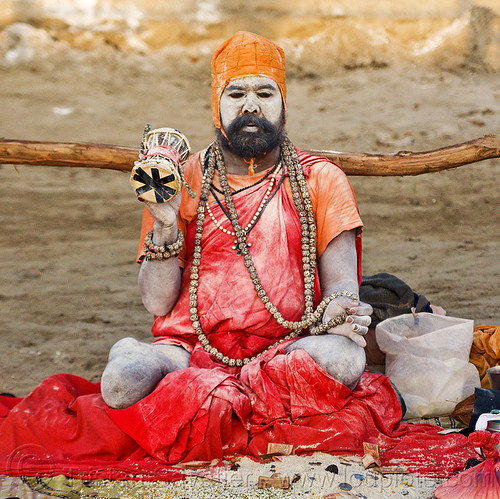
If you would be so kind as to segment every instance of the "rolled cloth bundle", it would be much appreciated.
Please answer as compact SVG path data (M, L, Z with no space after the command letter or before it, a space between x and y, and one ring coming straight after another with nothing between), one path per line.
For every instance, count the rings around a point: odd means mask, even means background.
M370 304L373 308L372 320L371 327L375 327L380 322L386 319L400 315L410 313L414 306L416 312L431 312L430 303L424 296L414 293L410 286L396 276L386 273L379 273L371 276L363 276L360 288L360 299L365 302Z
M481 380L481 386L484 388L490 388L490 386L486 371L489 368L500 364L500 326L492 325L477 325L474 329L473 341L470 354L470 362L474 364L478 370Z

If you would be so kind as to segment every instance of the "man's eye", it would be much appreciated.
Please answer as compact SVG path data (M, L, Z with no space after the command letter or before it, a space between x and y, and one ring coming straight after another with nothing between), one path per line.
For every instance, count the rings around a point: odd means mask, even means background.
M234 92L230 94L230 97L236 99L242 98L245 95L241 92Z
M273 95L269 92L259 92L258 95L260 98L268 98L272 96Z

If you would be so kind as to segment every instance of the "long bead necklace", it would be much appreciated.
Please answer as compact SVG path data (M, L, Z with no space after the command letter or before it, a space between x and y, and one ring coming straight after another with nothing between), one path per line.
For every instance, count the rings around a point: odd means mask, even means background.
M298 211L302 234L302 255L304 275L304 289L305 311L300 320L295 322L286 320L272 303L263 288L249 252L245 232L240 224L227 179L224 161L219 143L214 143L209 154L207 167L204 174L197 213L193 258L190 275L189 299L191 319L194 329L203 348L225 364L239 367L248 363L272 348L288 340L299 336L303 331L319 322L325 309L333 299L342 296L359 299L354 293L344 291L325 297L314 311L313 305L314 295L314 280L316 269L316 229L313 210L306 182L293 144L285 137L282 144L284 163L288 170L293 200ZM216 168L218 169L220 183L223 190L227 208L236 238L236 248L243 258L256 292L264 305L278 323L291 332L253 357L237 358L230 358L211 345L201 326L198 311L198 301L197 292L199 284L199 268L201 261L202 248L201 244L205 215L208 205L208 193L214 177ZM345 313L311 329L311 334L321 334L331 328L343 323L347 317Z

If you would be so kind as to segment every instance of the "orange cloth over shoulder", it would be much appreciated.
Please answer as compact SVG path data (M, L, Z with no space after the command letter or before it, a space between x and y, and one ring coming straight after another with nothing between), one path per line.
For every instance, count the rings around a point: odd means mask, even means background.
M216 127L221 129L219 107L221 94L230 81L247 76L262 76L270 78L276 82L280 90L285 112L286 108L285 56L284 52L279 46L259 35L244 31L240 31L226 41L215 51L212 61L212 71L211 75L212 87L212 96L211 100L213 120Z

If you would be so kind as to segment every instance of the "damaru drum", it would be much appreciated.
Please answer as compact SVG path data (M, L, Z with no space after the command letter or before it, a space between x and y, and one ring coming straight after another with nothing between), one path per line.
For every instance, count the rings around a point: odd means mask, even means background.
M180 131L170 128L158 128L153 130L146 131L141 146L141 159L135 162L131 175L131 183L139 200L160 203L168 201L179 193L181 189L181 181L185 185L190 195L194 195L185 182L181 166L187 159L191 151L188 140Z

